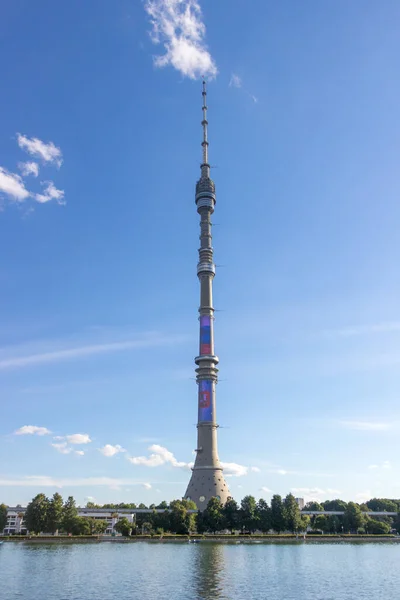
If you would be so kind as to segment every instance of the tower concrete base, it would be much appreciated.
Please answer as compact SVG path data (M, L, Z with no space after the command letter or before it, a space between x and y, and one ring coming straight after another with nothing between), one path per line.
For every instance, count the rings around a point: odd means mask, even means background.
M223 474L221 467L194 467L190 481L185 495L185 499L194 501L198 509L201 511L205 510L210 499L216 497L224 504L231 495Z

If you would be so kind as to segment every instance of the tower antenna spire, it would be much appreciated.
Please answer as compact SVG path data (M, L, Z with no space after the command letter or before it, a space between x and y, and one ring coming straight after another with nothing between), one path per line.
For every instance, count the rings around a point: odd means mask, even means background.
M210 178L210 167L208 159L208 130L207 109L208 111L207 102L207 86L205 78L203 77L202 88L203 104L202 108L203 114L202 126L203 130L203 137L202 146L203 150L202 154L201 177L204 178Z

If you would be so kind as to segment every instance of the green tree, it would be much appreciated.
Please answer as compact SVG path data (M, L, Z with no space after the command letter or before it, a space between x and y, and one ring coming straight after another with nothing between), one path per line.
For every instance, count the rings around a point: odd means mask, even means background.
M372 534L378 534L384 535L389 533L391 528L389 524L388 523L372 519L368 519L366 523L366 529L367 533Z
M101 508L100 505L97 504L91 501L90 501L86 503L86 508L92 509L96 509Z
M155 530L160 532L169 531L170 531L170 514L168 510L164 510L163 512L159 513L154 512L152 518Z
M28 505L25 514L25 524L28 531L37 534L46 531L47 522L49 505L49 499L42 493L37 495L36 495Z
M258 527L263 533L267 533L271 528L271 510L267 503L264 499L260 499L257 505Z
M8 507L4 504L0 504L0 533L2 533L4 528L6 527L7 521L7 517Z
M239 513L240 525L242 530L248 531L251 533L255 531L258 527L257 503L254 497L249 494L242 499Z
M170 505L170 527L172 532L179 534L187 534L191 531L195 531L195 514L188 513L188 510L196 510L196 506L193 501L183 500L174 500Z
M84 535L89 535L91 534L90 530L90 526L87 519L78 516L76 517L72 517L68 522L68 533L69 533L75 536Z
M203 522L206 530L215 533L224 529L225 523L223 507L219 499L214 497L209 500L206 508L203 512Z
M334 499L336 500L329 500L322 503L323 509L323 510L328 511L345 511L347 506L347 503L342 500L338 499Z
M384 511L389 512L398 512L397 503L392 500L385 499L379 498L375 498L370 500L366 503L369 511L373 511L382 512Z
M307 511L322 511L324 510L323 506L319 503L315 501L310 501L304 506L304 510Z
M55 493L52 498L49 502L47 516L47 522L46 531L53 534L56 533L61 526L63 517L63 498L59 493Z
M88 518L84 518L84 521L86 521L88 525L89 529L89 534L92 535L97 535L104 534L108 526L108 524L106 520L97 519L90 517Z
M324 532L324 533L329 531L329 528L328 517L324 515L317 515L314 520L313 525L313 529L316 530L320 530Z
M286 525L287 529L288 529L294 533L299 531L301 528L301 515L299 507L297 503L293 494L288 494L284 501L284 512Z
M330 515L327 519L327 531L330 533L337 533L341 531L342 529L342 519L338 517L340 516L334 515Z
M393 523L393 527L400 535L400 513L398 513L396 518L395 518Z
M155 507L158 509L168 509L168 504L165 500L160 503L160 504Z
M301 531L306 531L310 524L310 517L307 515L301 515L300 528Z
M238 528L239 522L239 508L237 502L231 497L229 497L226 502L222 509L222 513L225 527L232 532Z
M274 495L271 501L271 524L272 528L275 532L280 533L286 529L286 524L283 504L282 499L280 495Z
M344 527L346 531L356 531L360 528L364 526L365 522L365 517L362 513L360 508L357 504L353 502L348 502L343 518Z
M76 520L78 515L78 511L77 511L75 499L71 495L65 503L63 508L62 525L63 530L68 533L73 533L74 527L76 528Z

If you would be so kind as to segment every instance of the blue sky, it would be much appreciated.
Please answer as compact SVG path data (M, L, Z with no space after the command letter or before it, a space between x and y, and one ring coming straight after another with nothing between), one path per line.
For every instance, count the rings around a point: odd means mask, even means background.
M400 468L396 453L399 432L400 334L398 258L399 228L400 87L398 73L400 5L394 0L379 4L371 0L286 2L229 0L157 0L152 4L135 0L67 2L15 0L4 2L1 27L2 78L0 138L0 317L0 502L25 504L37 491L71 493L79 500L156 502L184 495L196 441L197 398L193 359L197 350L199 293L196 269L199 230L193 194L201 157L201 74L209 75L210 156L217 193L214 234L215 261L216 349L221 360L218 390L219 451L234 497L293 493L304 497L362 499L372 496L400 497Z

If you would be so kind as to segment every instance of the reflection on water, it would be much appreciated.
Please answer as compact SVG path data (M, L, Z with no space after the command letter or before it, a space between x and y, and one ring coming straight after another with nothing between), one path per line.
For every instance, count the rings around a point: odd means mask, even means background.
M398 600L400 585L400 544L304 544L294 545L214 543L156 543L139 542L127 544L116 543L56 545L20 543L4 543L0 549L0 600L10 600L334 600Z
M225 569L225 564L224 545L211 543L196 544L196 551L193 556L193 567L194 587L198 600L220 600L226 598L223 592L223 581Z

